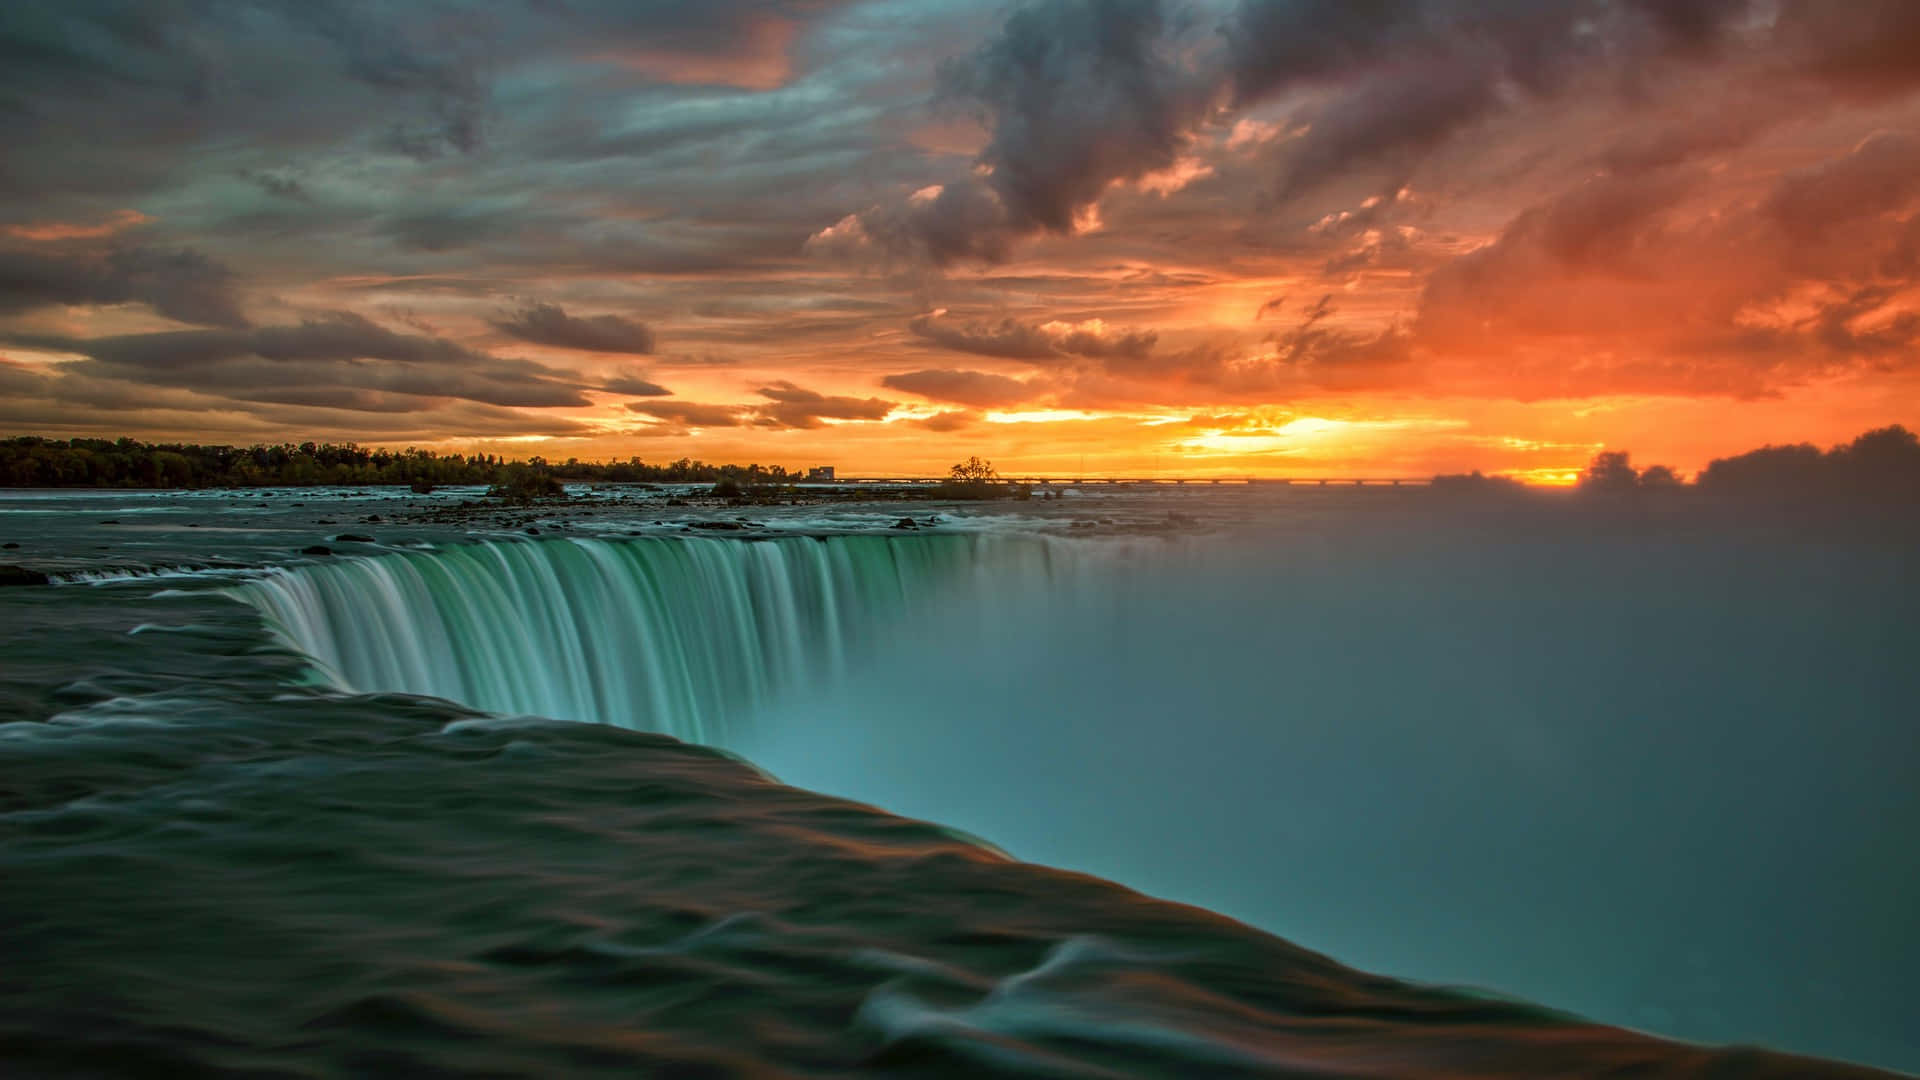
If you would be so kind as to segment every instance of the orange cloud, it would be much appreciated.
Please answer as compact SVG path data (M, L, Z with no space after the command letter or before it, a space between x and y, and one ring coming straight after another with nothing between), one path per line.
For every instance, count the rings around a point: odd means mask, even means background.
M45 222L6 226L3 231L9 236L29 241L42 242L76 239L100 239L152 222L154 218L132 209L120 209L101 222L93 224L62 222Z
M740 29L741 36L724 51L687 50L666 42L657 48L630 44L618 50L595 54L592 59L613 63L662 82L684 85L722 85L762 91L776 89L786 84L792 76L791 49L799 30L794 20L776 15L766 15L746 21Z

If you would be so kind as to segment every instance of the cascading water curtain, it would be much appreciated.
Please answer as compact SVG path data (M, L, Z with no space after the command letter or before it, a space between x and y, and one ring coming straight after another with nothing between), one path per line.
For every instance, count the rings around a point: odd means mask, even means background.
M285 643L311 657L333 685L352 692L397 691L444 697L490 711L541 715L659 731L692 741L723 743L725 722L811 679L837 677L873 634L990 578L994 592L1045 587L1050 577L1053 542L1030 536L933 534L920 536L793 537L756 541L688 537L527 542L489 542L301 567L241 586L233 595L258 608Z

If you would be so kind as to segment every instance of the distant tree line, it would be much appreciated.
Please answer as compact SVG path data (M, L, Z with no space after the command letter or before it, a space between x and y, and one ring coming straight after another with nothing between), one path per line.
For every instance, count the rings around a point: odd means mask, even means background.
M493 454L443 454L421 449L371 449L357 445L308 442L250 446L145 443L130 438L60 440L23 436L0 440L0 487L186 488L327 485L338 486L482 484L525 491L565 482L604 483L667 482L725 484L726 490L749 490L790 484L802 476L781 466L716 465L686 458L663 464L645 464L637 456L618 462L549 461L538 455L517 463ZM1824 452L1811 444L1766 447L1712 462L1689 484L1667 465L1635 468L1627 451L1605 451L1595 456L1580 477L1580 489L1594 493L1691 490L1738 495L1901 494L1920 498L1920 436L1895 425L1870 431ZM1027 493L1021 486L1004 484L991 464L976 457L955 466L940 490L952 498L1018 498ZM1477 473L1435 477L1435 488L1462 490L1520 490L1514 480Z
M1636 470L1627 451L1606 451L1595 456L1579 480L1581 490L1594 493L1618 493L1632 491L1676 491L1688 488L1706 493L1751 496L1871 495L1920 497L1920 437L1899 424L1870 431L1824 452L1810 443L1782 446L1770 445L1732 457L1715 459L1688 486L1673 469L1659 464Z
M1658 464L1636 469L1628 451L1604 451L1595 455L1577 480L1581 492L1600 495L1649 492L1697 492L1727 495L1783 497L1838 496L1906 497L1920 502L1920 437L1897 424L1863 433L1850 442L1824 451L1809 443L1766 447L1713 461L1690 483L1670 467ZM1510 477L1475 472L1434 476L1433 490L1461 493L1520 493L1526 487Z
M335 485L341 486L406 485L421 488L446 484L525 484L527 474L562 482L715 482L727 477L746 485L785 483L791 477L785 466L715 465L685 458L667 464L647 464L634 456L623 462L592 463L573 458L555 463L538 456L514 463L494 454L445 454L414 448L399 450L371 449L357 445L307 442L243 447L176 443L150 444L129 438L57 440L28 436L0 440L0 487L190 488Z

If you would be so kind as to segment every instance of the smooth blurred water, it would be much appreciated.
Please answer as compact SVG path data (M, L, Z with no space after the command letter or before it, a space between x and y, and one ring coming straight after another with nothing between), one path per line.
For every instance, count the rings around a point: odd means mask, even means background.
M235 594L262 609L286 643L317 660L341 690L395 690L439 696L499 711L608 723L716 745L730 742L729 723L775 703L777 697L846 678L848 653L860 653L890 627L931 615L968 582L1017 589L1051 587L1054 544L1032 535L951 534L776 537L757 542L690 537L469 544L433 552L348 561L263 577Z
M580 538L515 538L385 522L363 558L299 559L315 511L228 512L234 532L156 531L139 541L155 563L188 551L215 566L178 577L17 591L4 691L29 710L68 708L76 736L119 714L113 753L136 753L139 725L177 713L224 746L256 721L287 728L284 770L324 766L343 785L418 741L410 734L361 763L411 709L342 693L385 689L449 697L481 710L601 721L709 740L798 785L974 832L1023 859L1080 870L1223 912L1362 968L1513 993L1604 1020L1691 1039L1752 1042L1911 1069L1918 1067L1920 758L1912 718L1920 681L1915 530L1907 516L1817 517L1695 502L1446 501L1420 493L1229 493L1098 498L966 512L929 534L885 530L890 509L865 510L866 525L771 515L768 540L639 535L617 514L577 523ZM875 991L861 1008L867 1025L914 1032L998 1014ZM598 831L586 804L621 798L602 776L569 812L561 773L542 773L532 815ZM457 832L471 799L427 755L415 779ZM70 549L125 530L68 514L39 536ZM230 598L253 604L306 659L263 641L260 619ZM511 782L511 754L495 746L485 785ZM427 844L437 813L400 805ZM320 786L307 810L324 816L345 790ZM829 871L798 890L849 897ZM61 563L81 576L122 551ZM688 838L739 833L716 818Z
M861 676L757 720L736 748L788 781L970 829L1033 861L1082 869L1234 916L1366 968L1496 989L1621 1024L1701 1041L1754 1041L1920 1069L1920 575L1909 536L1704 510L1657 517L1566 507L1363 514L1302 528L1253 526L1207 548L1115 570L1094 590L1018 598L986 621L964 609L917 626Z

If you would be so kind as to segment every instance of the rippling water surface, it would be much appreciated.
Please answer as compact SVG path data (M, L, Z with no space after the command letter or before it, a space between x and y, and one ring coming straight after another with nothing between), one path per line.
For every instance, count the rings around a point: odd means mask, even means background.
M1747 1043L1907 1070L1920 1066L1916 742L1914 531L1901 514L1834 521L1702 505L1441 504L1422 492L1126 493L1007 508L883 506L704 513L637 500L454 525L431 512L461 498L313 492L0 496L0 559L53 571L60 583L0 591L0 955L0 1060L29 1075L838 1074L1441 1076L1574 1074L1841 1075L1846 1069L1761 1052L1691 1049L1514 1002L1522 996L1602 1021L1693 1040ZM739 529L684 528L720 516Z

